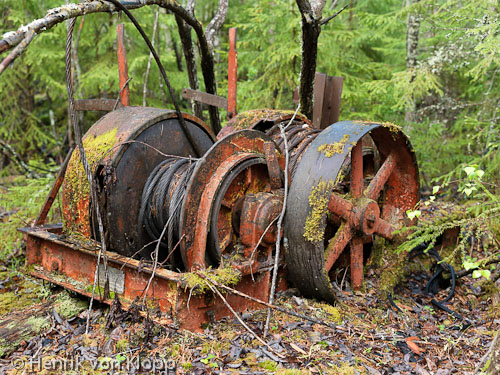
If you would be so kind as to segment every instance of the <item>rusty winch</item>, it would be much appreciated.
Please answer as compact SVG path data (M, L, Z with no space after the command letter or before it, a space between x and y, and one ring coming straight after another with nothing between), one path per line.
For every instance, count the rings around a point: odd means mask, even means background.
M81 100L79 107L111 110L91 127L83 138L83 146L95 180L96 202L91 200L88 180L76 150L58 177L34 227L21 229L27 236L27 261L33 275L90 297L96 275L100 288L111 289L125 308L144 295L157 306L155 319L197 331L203 322L229 315L229 309L209 293L196 293L186 280L194 271L236 269L239 276L235 289L252 297L253 301L235 294L227 294L227 301L236 312L261 307L254 299L268 300L277 243L283 243L284 253L281 257L279 287L295 286L303 295L334 302L332 283L337 269L350 267L350 284L355 289L362 285L364 261L369 257L376 235L391 240L395 230L404 224L407 210L414 208L419 199L419 177L415 156L407 138L396 125L342 120L321 130L302 115L284 111L260 110L244 112L232 118L217 136L198 118L184 113L180 122L178 112L155 108L128 106L128 92L124 89L120 108L112 101ZM44 219L63 181L63 224L44 224ZM231 35L230 83L228 113L236 113L235 31ZM101 240L107 244L106 267L98 262ZM278 238L278 219L286 203L282 238ZM106 296L99 288L96 299L111 304L114 296ZM104 238L100 238L95 207L99 208ZM126 87L127 73L120 71L120 87ZM290 186L285 203L285 185Z
M235 116L216 138L200 119L184 113L184 119L197 148L205 153L198 157L180 125L176 112L149 107L125 107L108 113L89 129L83 140L96 183L98 202L103 220L105 240L108 245L109 288L124 300L125 306L142 294L153 270L140 259L149 260L160 237L158 261L162 266L157 269L148 296L157 301L165 319L178 320L184 328L196 329L212 315L218 318L228 314L224 306L205 296L191 296L189 310L187 306L190 292L182 282L185 272L229 266L238 270L243 277L235 289L264 300L268 299L270 274L277 237L277 219L283 207L285 175L290 179L284 226L284 258L281 263L287 280L306 296L333 302L334 296L330 278L337 267L349 265L351 285L359 289L363 279L363 263L370 252L375 236L392 239L394 230L404 221L405 212L418 202L418 172L414 154L405 135L394 125L365 122L341 121L322 130L313 127L306 118L273 110L251 111ZM89 296L89 286L93 282L97 251L93 244L74 239L100 239L95 214L91 209L88 183L76 151L69 162L63 187L64 226L41 226L28 229L28 263L35 265L33 274ZM255 306L238 296L229 296L228 300L240 311ZM286 151L289 156L288 173L284 173Z

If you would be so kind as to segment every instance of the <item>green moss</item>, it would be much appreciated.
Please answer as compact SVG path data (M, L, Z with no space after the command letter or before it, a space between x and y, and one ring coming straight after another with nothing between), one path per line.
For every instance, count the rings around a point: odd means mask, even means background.
M67 292L63 292L58 295L56 302L54 304L54 308L61 317L65 319L68 319L78 314L82 311L86 309L88 305L87 301L76 298L71 297Z
M275 362L271 360L265 360L263 361L258 363L258 367L274 372L276 371L278 364Z
M343 154L344 152L344 148L350 136L349 134L345 134L341 140L332 144L325 144L321 145L318 147L318 151L324 153L324 154L328 159L336 154Z
M293 115L295 111L287 110L265 109L257 109L243 112L237 115L238 116L231 121L231 126L236 130L247 129L256 124L260 121L277 121L279 122L281 118L288 118ZM304 120L307 118L302 114L298 113L296 119L300 120Z
M331 320L337 324L341 324L342 322L342 317L339 309L336 307L326 304L321 304L322 309L327 313L330 315L330 320Z
M17 292L8 291L4 293L0 293L0 314L4 315L14 310L19 310L39 302L38 292L42 287L24 278L14 281L14 277L12 282L16 282ZM6 289L9 290L10 288L10 282L9 282Z
M81 212L81 207L78 207L79 203L88 199L90 189L87 177L80 159L80 154L78 149L76 149L70 159L64 181L63 198L70 210L78 217L77 213L87 215L87 212ZM92 136L87 136L83 141L85 152L91 170L94 171L98 163L116 143L117 127L103 134L96 137ZM77 220L72 223L66 223L66 229L70 232L79 232L81 229L81 224L75 224ZM81 218L77 222L82 222ZM88 222L88 220L83 220L83 222Z
M26 324L29 325L33 333L37 334L38 333L44 329L46 329L50 328L50 322L48 318L46 317L37 317L31 316L33 317L29 317L26 321Z
M324 181L320 180L318 184L313 188L309 197L309 205L311 210L308 216L307 216L303 235L305 239L313 243L323 241L324 237L324 231L321 224L328 211L328 204L331 191L333 188L333 181Z
M15 335L10 336L11 340L7 340L3 338L0 339L0 357L7 355L16 350L22 340L27 341L32 337L40 333L42 330L50 328L51 323L48 317L40 317L32 316L27 319L21 322L17 322L4 328L4 330L10 330L15 331Z
M335 366L335 365L328 369L328 374L345 375L352 375L360 373L353 367L348 364L348 363L345 362L338 366Z
M292 369L280 369L276 371L276 375L298 375L309 374L310 372L306 370Z
M236 285L241 279L241 274L238 270L231 266L229 266L224 268L208 269L201 272L211 279L219 283L227 286ZM209 288L205 280L194 272L183 273L182 282L185 287L189 289L193 289L193 294L202 294Z
M116 352L123 353L121 352L126 352L129 346L128 340L126 339L121 339L117 341L115 345Z

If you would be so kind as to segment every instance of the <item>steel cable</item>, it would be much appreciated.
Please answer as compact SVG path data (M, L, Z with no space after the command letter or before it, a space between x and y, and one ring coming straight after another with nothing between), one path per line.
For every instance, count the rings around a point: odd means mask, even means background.
M145 229L151 239L160 241L161 248L166 250L168 255L174 248L174 244L179 240L180 233L179 229L182 204L185 196L187 185L195 168L196 164L194 160L174 158L167 158L154 169L148 177L144 187L141 199L141 204L138 221L140 226ZM166 234L163 238L159 238L164 230L165 225L167 227Z

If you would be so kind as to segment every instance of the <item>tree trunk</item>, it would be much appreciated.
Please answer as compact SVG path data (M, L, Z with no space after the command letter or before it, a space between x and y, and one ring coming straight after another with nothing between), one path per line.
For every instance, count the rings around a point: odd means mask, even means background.
M316 69L317 53L317 46L318 40L321 30L321 18L322 8L321 4L315 4L306 0L295 0L298 6L301 14L302 28L302 52L301 71L299 89L301 112L310 119L312 119L313 113L313 105L314 81Z
M420 16L415 13L409 12L407 18L407 26L406 49L406 64L407 70L415 70L417 66L418 56L418 47L420 24ZM415 105L412 105L412 107L407 109L405 116L405 120L408 122L415 121L416 114L415 111ZM408 7L419 2L421 0L407 0L407 5ZM413 75L411 81L413 81L414 77Z
M199 90L199 83L197 75L197 69L194 51L194 48L191 35L191 28L180 17L176 15L175 17L186 63L186 66L190 88L194 90ZM200 103L192 99L191 104L194 115L199 118L203 116L201 103Z

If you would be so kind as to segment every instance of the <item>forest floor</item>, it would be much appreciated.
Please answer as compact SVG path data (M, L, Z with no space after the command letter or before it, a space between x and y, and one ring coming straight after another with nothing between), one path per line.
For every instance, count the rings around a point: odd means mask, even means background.
M379 275L368 265L363 290L354 292L340 279L339 302L334 306L301 297L294 288L278 295L277 304L286 308L328 323L335 328L309 322L275 311L266 340L273 351L259 342L233 317L211 324L201 333L181 331L158 325L134 312L120 311L118 303L111 310L103 305L94 305L89 332L85 334L88 300L31 277L23 265L23 251L19 250L0 262L0 374L44 373L49 374L75 373L96 374L121 373L153 373L152 368L169 370L163 373L194 374L264 374L268 373L289 374L472 374L485 364L485 356L500 327L500 297L493 284L490 289L469 276L459 279L453 296L446 306L464 318L458 318L432 305L432 298L442 300L451 291L447 285L434 297L426 293L425 286L433 272L433 260L423 257L406 261L407 275L394 291L392 306L378 290ZM244 313L242 317L255 333L262 337L266 310Z

